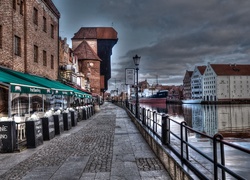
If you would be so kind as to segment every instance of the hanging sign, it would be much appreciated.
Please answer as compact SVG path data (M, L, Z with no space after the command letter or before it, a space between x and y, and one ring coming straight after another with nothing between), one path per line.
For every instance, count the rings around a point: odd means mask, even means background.
M125 82L126 80L125 84L128 85L134 85L135 81L135 75L134 77L135 71L135 69L131 68L126 68L125 71Z

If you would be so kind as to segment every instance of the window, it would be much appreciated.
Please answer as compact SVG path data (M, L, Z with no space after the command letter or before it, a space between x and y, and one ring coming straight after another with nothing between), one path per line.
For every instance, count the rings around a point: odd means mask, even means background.
M47 66L47 54L45 50L43 52L43 65L46 66Z
M33 20L34 24L38 25L38 10L35 8L34 7L33 14Z
M38 46L34 45L34 62L38 62Z
M15 55L21 56L21 38L17 36L15 36L14 39L14 51Z
M3 40L3 34L2 25L0 25L0 48L2 48Z
M13 0L13 9L17 10L16 9L16 0Z
M51 69L54 69L54 57L55 56L51 55Z
M51 38L54 38L54 25L51 24Z
M43 31L46 32L47 32L47 24L46 17L43 17Z
M23 10L24 12L23 8L24 10L24 5L23 0L21 0L20 5L20 14L23 15Z

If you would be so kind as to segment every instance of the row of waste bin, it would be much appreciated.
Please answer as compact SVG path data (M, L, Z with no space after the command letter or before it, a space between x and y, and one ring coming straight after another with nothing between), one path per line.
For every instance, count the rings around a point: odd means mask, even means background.
M70 130L73 126L74 128L80 120L86 120L92 116L95 112L95 111L92 105L88 105L80 108L76 110L53 115L48 117L43 117L36 120L29 120L25 122L25 129L26 139L27 143L26 144L27 148L35 148L43 143L43 141L49 140L53 139L56 135L60 135L62 132ZM15 121L0 121L0 144L1 152L13 152L18 149L17 127Z

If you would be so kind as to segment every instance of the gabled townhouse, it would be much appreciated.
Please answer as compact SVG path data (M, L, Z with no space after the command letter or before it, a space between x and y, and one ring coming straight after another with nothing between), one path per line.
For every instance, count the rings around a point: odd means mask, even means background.
M192 99L202 99L203 95L203 75L206 68L206 66L196 66L194 69L193 73L191 77L191 93Z
M79 59L78 57L69 46L67 43L67 38L61 39L61 36L59 39L59 78L58 76L59 81L63 82L78 89L84 90L86 92L90 92L90 86L87 81L87 76L83 72L79 72Z
M168 94L167 99L169 102L174 101L178 101L183 99L183 86L181 85L179 86L170 86L172 87L168 90Z
M96 53L91 47L88 43L87 41L83 40L73 51L74 53L78 58L79 72L83 73L84 76L87 82L85 82L85 89L93 93L100 95L101 93L101 89L100 87L101 83L100 68L101 60Z
M193 71L186 71L183 81L183 99L191 99L191 77L193 73Z
M204 73L204 87L203 92L204 100L207 101L250 101L250 65L236 64L208 64L206 69Z

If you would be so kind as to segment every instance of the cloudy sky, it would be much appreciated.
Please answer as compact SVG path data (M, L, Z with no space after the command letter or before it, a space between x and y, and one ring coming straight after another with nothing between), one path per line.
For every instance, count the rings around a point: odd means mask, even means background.
M250 64L250 1L248 0L141 0L52 0L61 13L60 24L60 36L68 38L68 43L71 47L71 39L78 30L82 27L113 27L118 33L119 40L113 49L112 62L112 77L109 84L116 82L122 84L125 80L125 68L134 68L133 58L137 53L141 58L141 62L139 68L139 79L143 80L147 79L149 83L157 83L168 85L181 85L186 70L193 70L196 65L206 65L208 62L213 63L227 63Z

